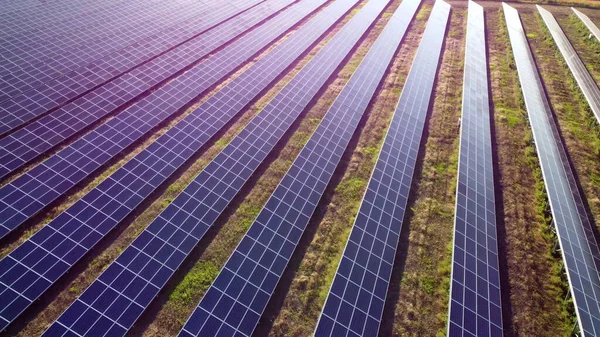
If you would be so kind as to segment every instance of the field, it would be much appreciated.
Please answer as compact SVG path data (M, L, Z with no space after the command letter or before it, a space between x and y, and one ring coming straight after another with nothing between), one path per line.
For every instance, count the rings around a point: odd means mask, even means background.
M477 2L485 6L492 122L492 140L496 189L498 235L505 336L570 336L576 323L560 252L556 252L556 239L500 1ZM379 336L446 336L466 33L467 2L457 0L448 1L453 6L410 195ZM347 148L253 336L292 337L312 336L434 2L423 0L391 65ZM141 317L128 336L159 337L176 336L400 3L400 0L393 0L328 82L311 102ZM302 68L353 17L367 1L361 1L0 336L39 336ZM600 229L600 127L534 6L526 1L512 4L518 9L590 217ZM152 130L150 133L0 243L0 258L8 254L215 93L242 73L311 18L306 19L212 89L189 108ZM565 4L582 7L594 22L600 25L600 3L595 0L545 1L597 83L600 83L600 43L588 38L589 33ZM27 166L0 183L5 185L36 165ZM76 141L72 137L60 147Z

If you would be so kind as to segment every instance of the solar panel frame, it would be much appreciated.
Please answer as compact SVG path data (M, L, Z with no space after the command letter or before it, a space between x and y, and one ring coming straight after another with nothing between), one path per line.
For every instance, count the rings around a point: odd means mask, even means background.
M392 270L401 228L426 116L437 70L451 6L442 1L436 1L412 65L378 158L346 245L316 327L315 337L334 336L377 336Z
M483 7L469 0L466 42L459 158L456 197L452 262L449 305L448 336L490 336L499 337L503 336L502 313L495 205L495 197L488 87L485 23L485 16Z
M167 118L181 109L186 107L189 102L227 76L245 61L277 38L273 31L258 27L159 89L89 133L80 138L31 170L0 189L0 218L4 220L0 225L0 238L19 226L91 173ZM59 132L72 132L74 127L79 127L86 122L77 118L66 119L56 118L53 128L45 127L46 132L29 132L25 129L20 130L28 139L36 138L39 144L50 141L46 136L53 130ZM266 3L255 11L245 13L240 19L251 25L253 20L261 22L264 16L254 17L263 14L267 16L287 6L293 0L282 0ZM135 78L133 84L128 83L121 77L119 82L122 87L115 87L116 97L120 102L133 98L132 90L144 91L145 84ZM100 112L93 102L84 104L91 114ZM288 27L290 25L278 16L272 20L279 20L281 25ZM292 15L303 14L291 8ZM147 75L157 77L161 75L155 72ZM144 66L135 70L144 71ZM120 104L114 101L106 104ZM206 39L211 39L215 36L211 35ZM87 119L98 117L91 115ZM0 139L0 145L6 139ZM7 164L0 164L1 169ZM304 12L307 7L301 7Z
M335 101L270 198L209 289L181 332L179 336L212 335L222 333L243 336L251 335L291 256L311 216L360 120L382 79L400 42L397 32L384 29ZM366 5L381 6L385 4L370 2ZM391 18L393 28L397 22Z
M597 121L600 123L600 90L598 86L582 61L552 14L541 6L536 5L537 9L559 50L586 99Z
M572 7L571 8L572 10L576 15L584 24L590 31L593 36L599 41L600 41L600 29L587 15L576 9Z
M600 333L600 302L597 297L600 292L600 278L598 274L600 259L600 251L594 236L591 222L588 216L564 147L547 98L521 23L517 10L503 2L503 7L511 43L529 119L547 193L566 272L580 331L583 336L594 336Z
M209 139L210 135L218 131L214 124L222 111L214 108L219 107L226 111L234 106L239 111L243 106L239 105L241 90L236 90L261 77L272 80L277 74L260 75L261 70L267 68L266 72L282 71L285 66L278 66L266 59L262 59L201 106L197 113L190 114L174 127L60 215L0 261L0 284L4 289L0 296L6 298L6 292L24 295L10 299L18 305L25 306L36 298L74 264L108 232L160 184ZM287 40L268 54L275 58L298 56L303 50L289 50L289 44L294 48L308 47L315 34L325 31L323 27L313 33L310 22ZM306 1L293 7L280 16L280 20L272 20L264 29L275 33L278 29L284 31L315 10L325 2ZM355 0L337 2L330 10L325 9L316 25L322 25L334 20L335 10L346 10ZM0 311L0 320L7 311L15 316L22 312L10 307L14 304L7 300L0 303L6 305ZM257 85L246 93L248 103L267 83ZM180 245L189 253L191 236ZM39 260L46 259L44 255L58 258L40 265ZM20 272L24 267L30 274L35 271L33 275L24 275ZM336 48L330 54L340 54L340 49ZM188 132L191 137L181 139ZM228 119L222 118L221 127ZM299 83L310 83L302 79ZM12 316L4 321L12 321ZM305 106L309 100L303 100ZM288 64L294 60L286 60ZM162 278L166 271L162 270ZM233 118L233 112L228 118Z

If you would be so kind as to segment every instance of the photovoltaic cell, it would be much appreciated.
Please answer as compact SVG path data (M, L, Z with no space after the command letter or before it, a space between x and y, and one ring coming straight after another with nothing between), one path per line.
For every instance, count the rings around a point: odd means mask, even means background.
M600 336L600 305L598 297L600 293L600 278L598 271L600 252L592 230L593 225L588 217L562 142L546 95L523 29L517 10L503 3L504 12L521 85L547 192L554 224L556 229L581 334L585 336Z
M468 12L461 126L455 218L449 312L448 336L453 337L502 337L502 318L495 206L493 166L488 86L484 8L470 0Z
M115 90L114 84L106 83L125 73L130 72L136 68L144 68L133 73L138 78L152 86L159 84L166 76L181 69L171 66L176 64L181 67L185 65L184 61L192 62L202 57L202 53L192 54L191 51L197 52L207 49L210 44L204 35L213 34L214 43L223 42L225 37L239 34L241 28L250 27L237 19L218 28L214 27L246 10L261 1L251 0L203 7L203 14L169 28L112 53L101 57L85 66L69 72L62 76L39 85L35 88L2 103L0 110L0 135L5 134L34 119L76 99L93 89L106 84L107 86L89 94L63 109L71 109L75 106L80 107L87 102L103 107L109 95L114 94L109 90ZM41 124L27 128L33 133ZM156 77L139 75L158 73ZM213 27L215 32L205 32ZM219 39L214 37L217 30ZM45 139L52 138L46 134ZM53 120L45 118L46 122ZM54 113L61 115L60 111Z
M568 66L576 80L598 122L600 122L600 89L583 63L556 20L550 12L538 5L536 5L538 10Z
M600 30L596 24L594 24L588 16L574 8L572 8L573 11L576 15L585 25L590 31L599 42L600 40Z
M116 321L114 329L129 328L179 265L233 198L283 133L267 134L267 130L280 120L275 117L286 118L278 126L283 130L291 124L319 89L319 85L307 83L305 75L318 74L321 86L336 67L320 55L328 55L330 60L340 62L352 47L338 48L342 42L347 44L348 34L341 34L332 40L315 61L311 61L251 123L247 132L234 140L173 202L119 257L46 332L47 336L63 335L69 329L81 334L95 335L99 330L106 332L112 324L100 323L104 320ZM312 42L355 4L357 0L346 0L335 2L307 24L274 51L274 56L286 57L290 53L300 54L302 50L289 50L302 46L310 46ZM77 322L87 316L89 312L99 312L97 326L87 318L88 325L80 326ZM303 93L310 99L283 103L285 99L294 98L289 93L302 93L303 86L309 86ZM228 90L229 96L222 95L218 98L235 102L234 91ZM248 154L255 147L260 147L252 159ZM270 65L264 62L257 71L263 70ZM355 31L354 41L358 41L361 34ZM264 143L256 140L271 135ZM150 163L156 160L145 156ZM278 68L277 64L271 63L271 67ZM219 181L212 185L211 179ZM247 80L256 74L250 73ZM113 296L123 292L123 296Z
M39 165L0 189L0 218L4 220L0 225L0 237L5 235L54 200L160 123L181 109L186 107L188 103L220 81L257 52L272 42L281 34L282 30L273 30L271 20L269 24L258 27L151 94L51 157ZM37 133L69 132L105 112L91 102L82 106L89 111L74 108L84 119L77 117L54 118L52 126L45 127ZM250 27L288 4L293 0L282 0L264 3L237 17ZM132 98L131 90L145 91L145 85L138 82L129 83L125 77L133 75L128 74L118 79L121 86L113 90L117 96L104 103L108 110ZM283 27L290 27L316 8L311 4L300 3L272 19ZM203 48L208 48L207 53L225 42L226 38L214 36L217 31L211 31ZM140 73L144 76L157 77L172 72L167 69L175 64L162 63L165 67L162 73ZM52 138L41 138L33 133L27 133L26 139L36 138L35 143L49 142ZM323 4L322 0L314 4ZM27 132L27 128L18 131ZM0 143L9 138L0 139ZM210 39L218 41L209 43ZM54 137L61 136L53 133Z
M317 21L311 21L241 75L143 151L12 252L0 262L0 319L4 319L2 327L12 320L74 264L109 231L196 151L230 119L248 103L333 23L345 11L356 1L339 1L316 17ZM190 235L189 228L183 226L175 233L162 232L159 237L169 239L158 255L152 255L148 246L144 253L155 257L139 276L143 276L160 261L162 266L155 277L137 278L138 282L158 282L174 270L173 264L183 258L182 251L188 253L195 237ZM269 21L263 28L275 34L283 32L319 7L324 2L309 1L298 5L281 14L281 18L288 23L283 26L279 20ZM212 216L218 207L225 207L224 197L233 197L231 187L221 199L210 199L214 204L205 201L212 211L208 212ZM124 322L136 318L135 312L142 301L138 301L129 311L123 321L114 327L112 334L116 334L125 326ZM234 179L228 184L239 187L239 175L248 174L246 170L236 175L229 174L222 178ZM279 115L292 106L286 100L284 105L279 105L271 113ZM340 48L331 48L330 54L341 60L345 55ZM258 146L259 142L250 137L247 147ZM242 149L236 149L236 158L247 159L247 153L238 154ZM181 210L190 211L189 207L198 201L193 199ZM183 194L172 204L177 205L186 198ZM173 205L162 214L180 209ZM152 285L145 291L144 296L157 286ZM213 197L225 190L214 189ZM223 188L223 184L206 186L213 188ZM228 155L223 155L226 160L226 164L230 164ZM306 77L299 83L307 83ZM145 239L142 235L137 244ZM180 215L172 220L181 220ZM309 99L301 104L308 105ZM141 263L141 257L134 262ZM209 208L199 208L198 212ZM192 192L194 186L187 189ZM205 217L199 214L198 219Z
M450 6L445 2L437 0L432 11L420 45L400 98L388 132L362 202L316 328L314 337L337 336L377 336L389 284L403 219L425 121L450 11ZM407 11L403 26L407 24L413 14Z
M341 92L264 207L181 331L179 336L250 336L254 330L303 233L305 228L323 193L362 116L374 94L399 45L406 22L397 18L392 18ZM373 20L383 9L388 1L370 1L354 19L357 23L350 22L349 25L366 21L362 16L371 16Z

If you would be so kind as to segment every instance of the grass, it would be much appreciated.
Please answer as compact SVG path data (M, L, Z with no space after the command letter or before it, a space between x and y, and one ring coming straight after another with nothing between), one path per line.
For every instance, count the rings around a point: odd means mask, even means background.
M355 149L352 153L344 156L340 165L345 168L332 181L340 180L337 184L330 184L323 199L329 202L326 206L319 207L309 227L314 229L314 233L282 303L281 308L274 319L273 327L269 332L269 336L306 336L312 333L327 295L343 250L379 152L385 133L390 121L406 75L425 24L425 19L417 19L407 36L392 66L392 70L372 105L368 118L360 131ZM418 15L425 18L431 9L430 5L424 5ZM377 25L383 28L383 21ZM395 6L391 6L390 11L395 10Z
M502 10L488 14L488 33L490 44L490 65L496 136L493 143L497 150L499 173L499 189L503 202L502 208L505 237L500 244L506 251L506 269L508 281L502 290L505 304L507 296L512 306L512 316L507 319L512 325L505 328L511 336L564 336L569 334L572 327L568 307L564 302L564 284L560 270L561 260L554 255L552 234L546 194L520 87ZM522 20L526 26L538 24L535 18L522 14ZM533 39L538 39L541 34L537 29L527 30ZM543 332L538 328L544 326Z
M463 66L467 11L463 8L454 8L451 14L450 26L443 51L440 68L433 98L433 108L425 131L428 135L425 146L420 151L421 171L416 171L411 194L412 204L411 211L405 215L403 231L408 233L408 242L401 241L400 245L406 245L406 258L399 286L396 303L391 303L395 314L391 336L428 336L445 335L448 308L451 249L453 230L455 194L457 171L459 135L458 122L461 113Z

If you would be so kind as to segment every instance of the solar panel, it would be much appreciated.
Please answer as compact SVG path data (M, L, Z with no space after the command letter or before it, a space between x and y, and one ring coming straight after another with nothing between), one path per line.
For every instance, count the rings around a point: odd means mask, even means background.
M494 183L488 86L484 8L470 0L468 10L461 126L456 203L450 294L448 336L456 337L469 336L502 336L502 318L495 206Z
M337 35L317 57L317 61L308 64L252 122L248 128L227 147L149 226L49 329L47 335L61 335L69 329L74 329L76 333L84 334L78 320L86 320L88 329L95 323L86 318L89 311L102 313L97 318L98 328L105 332L110 329L112 324L100 323L102 319L116 322L127 330L164 285L173 272L202 237L277 142L284 133L270 134L271 138L262 143L256 141L273 125L274 117L284 115L286 120L276 125L283 130L291 125L319 89L318 82L322 85L349 51L351 47L337 48L350 37L357 41L361 34L355 31L353 37L347 34ZM355 4L357 0L343 0L335 3L306 25L274 54L274 58L283 57L288 52L302 53L293 50L301 45L310 46L313 40L321 34ZM307 84L306 76L319 71L316 84ZM301 92L308 100L283 102ZM234 88L230 88L228 100L235 102ZM254 158L249 157L252 146L259 147ZM269 63L262 63L256 73L269 67ZM246 86L253 77L251 73L246 79ZM111 307L105 305L107 297L111 299L108 304L113 303ZM220 180L215 184L211 184L210 179ZM114 297L115 292L126 295ZM271 61L270 66L279 67ZM95 334L87 330L88 335Z
M583 13L572 7L573 11L576 15L585 25L595 37L599 42L600 40L600 30L591 20L588 16Z
M377 336L388 289L400 232L422 135L435 77L450 11L450 5L442 1L436 1L393 117L382 148L345 248L324 306L315 330L315 337L334 336ZM404 19L407 24L412 14L408 13Z
M7 301L0 301L0 317L9 322L73 265L109 231L170 175L197 151L213 135L238 112L255 97L354 4L356 0L345 0L334 3L234 80L140 153L42 229L0 262L0 284L6 288L0 295ZM168 277L173 270L172 264L185 257L178 253L184 252L188 253L194 238L186 230L187 238L175 234L156 258L164 264L168 260L168 266L161 269L159 277ZM290 103L288 99L299 97L289 93L301 92L302 86L306 84L307 76L296 77L295 85L289 84L283 98L269 113L279 116L284 111L298 115L310 100L303 100L299 103ZM320 6L316 1L309 1L289 9L282 19L293 25ZM234 197L232 187L219 199L204 199L205 204L211 200L219 204L208 204L212 210L227 206L223 198ZM179 209L176 205L187 205L182 210L189 211L189 205L196 204L196 198L188 205L185 192L162 215ZM264 27L276 34L288 29L278 20L274 20ZM346 53L335 43L328 53L341 61ZM228 179L235 179L230 185L240 187L239 178L242 174L248 175L252 172L247 169L237 175L226 175ZM317 65L317 70L330 63L321 57L312 63ZM40 265L36 264L45 255L58 258ZM237 138L248 142L247 147L260 145L252 138ZM247 155L237 153L248 148L235 147L237 157L247 159ZM186 190L194 198L195 185ZM229 164L228 156L224 154L216 158L223 159ZM224 191L216 189L213 197ZM311 89L313 97L318 88ZM222 188L224 184L220 185L207 187ZM179 248L165 255L173 247ZM19 272L24 269L30 271L24 274ZM161 223L157 220L152 229ZM272 147L276 141L267 143ZM264 127L264 121L257 126ZM129 249L136 251L136 245ZM302 74L310 74L308 69ZM330 71L336 68L334 63ZM299 105L293 111L294 104ZM152 230L151 235L158 233Z
M95 27L77 29L73 31L54 36L53 30L45 30L38 32L34 37L22 36L8 38L0 43L0 53L6 60L2 63L3 75L0 79L0 101L9 98L38 86L69 71L85 65L103 56L114 52L136 42L152 36L167 28L204 13L206 6L184 1L182 2L163 1L140 7L128 2L123 2L131 5L110 13L111 17L100 21Z
M146 67L145 73L156 64L143 65L154 58L156 63L170 59L166 64L176 64L191 49L195 49L199 40L206 45L201 34L246 10L256 4L259 0L251 0L238 3L228 3L210 7L203 7L204 13L152 36L147 37L142 41L131 45L99 58L86 66L79 68L4 102L0 108L0 135L5 134L18 127L46 113L74 100L89 91L113 79L142 65ZM227 32L235 33L234 27L243 27L247 25L232 22L216 29L221 31L220 36L225 37ZM148 83L154 85L160 82L161 77Z
M554 17L550 12L538 5L536 6L541 16L566 62L588 102L592 111L600 123L600 90L590 74Z
M588 217L579 191L555 122L529 47L517 10L503 3L510 39L533 134L553 218L562 254L580 330L583 336L600 336L600 304L598 298L600 291L600 277L598 273L598 264L600 260L600 252L592 230L593 225Z
M180 109L185 108L190 101L210 88L263 48L271 43L281 34L282 30L273 30L271 20L269 24L258 27L159 89L51 157L39 165L0 189L0 218L4 220L0 225L0 237L5 235L42 209L88 175ZM51 134L55 137L71 132L102 113L92 100L79 108L72 108L79 112L79 118L47 116L53 120L48 126L40 127L35 133L27 128L21 129L17 134L24 135L25 139L35 137L34 145L52 141ZM118 79L120 84L111 90L116 96L109 96L114 100L105 102L107 107L112 107L132 98L131 90L143 91L145 86L139 82L128 83L126 77L134 75L128 74ZM273 19L284 27L290 28L293 23L297 22L325 1L321 0L312 4L295 6ZM252 26L266 16L278 11L292 0L270 1L241 17L247 25ZM207 35L206 54L224 41L213 35ZM165 73L150 72L142 75L156 78ZM219 42L208 44L210 39L214 39ZM0 144L7 140L10 136L0 140ZM174 66L162 62L164 67ZM1 158L11 158L8 154ZM85 108L89 110L76 110Z
M361 118L376 90L399 45L403 33L401 28L407 25L407 21L391 19L337 98L270 198L185 325L179 336L211 336L215 335L232 336L250 336L258 323L261 315L300 239L306 226ZM382 11L388 1L370 1L349 25L365 22L364 16L374 16Z

